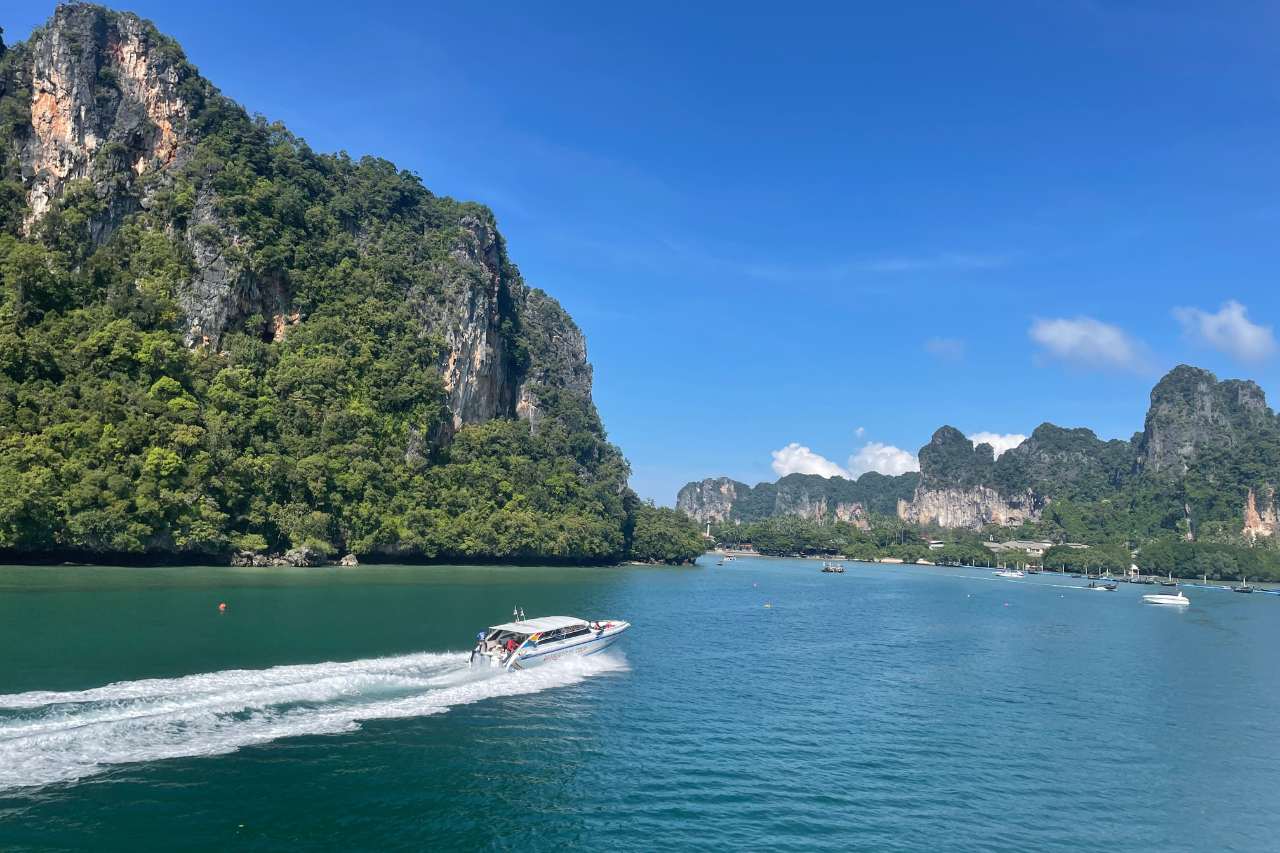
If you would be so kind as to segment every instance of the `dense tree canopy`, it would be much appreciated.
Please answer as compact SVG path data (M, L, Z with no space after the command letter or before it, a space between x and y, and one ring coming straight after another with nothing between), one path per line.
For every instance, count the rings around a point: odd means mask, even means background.
M706 549L706 543L699 528L688 516L677 510L664 507L657 507L650 503L639 503L634 509L634 523L629 550L630 559L649 562L682 563L690 561Z

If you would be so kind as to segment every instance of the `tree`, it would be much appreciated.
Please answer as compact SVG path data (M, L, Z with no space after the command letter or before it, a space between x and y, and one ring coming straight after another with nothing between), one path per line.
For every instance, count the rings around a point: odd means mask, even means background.
M706 544L696 523L682 512L670 508L654 506L651 502L637 503L634 512L634 523L629 552L629 558L639 561L677 564L691 562L706 550Z

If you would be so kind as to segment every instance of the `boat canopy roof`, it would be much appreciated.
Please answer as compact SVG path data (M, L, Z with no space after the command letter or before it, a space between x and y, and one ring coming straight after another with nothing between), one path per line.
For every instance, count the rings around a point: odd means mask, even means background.
M490 626L490 630L507 631L518 634L528 634L539 633L574 626L586 624L586 620L575 617L561 616L548 616Z

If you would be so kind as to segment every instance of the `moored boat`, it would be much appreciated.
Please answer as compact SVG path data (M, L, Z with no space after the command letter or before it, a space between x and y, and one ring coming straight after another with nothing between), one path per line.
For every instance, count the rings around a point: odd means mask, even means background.
M507 669L524 669L554 659L560 659L571 656L587 656L603 651L615 643L631 626L628 622L617 620L588 620L566 616L549 616L530 619L522 619L489 627L479 635L470 662L473 667L478 661L493 667Z
M1243 593L1250 593L1254 592L1254 588L1247 583L1247 576L1244 576L1241 584L1233 587L1232 588L1234 592Z
M1021 578L1025 576L1023 571L1015 569L1001 569L993 573L996 577L1012 578Z

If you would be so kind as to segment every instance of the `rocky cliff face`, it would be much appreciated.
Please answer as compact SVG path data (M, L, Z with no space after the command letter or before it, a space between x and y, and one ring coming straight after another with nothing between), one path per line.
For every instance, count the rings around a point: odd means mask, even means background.
M102 243L132 215L149 210L159 196L181 190L192 193L189 212L164 224L181 249L191 275L175 288L188 346L218 349L226 332L245 328L251 316L261 318L264 326L250 330L276 342L307 317L286 274L252 260L255 243L232 224L212 179L189 168L212 122L203 120L211 103L228 110L228 102L188 64L179 47L137 16L88 5L60 5L49 23L22 45L19 79L7 84L24 89L29 115L12 140L0 140L17 157L27 198L25 231L36 230L64 196L81 186L102 202L89 229L93 242ZM435 265L432 279L407 286L405 297L421 321L423 333L443 342L439 364L451 419L436 440L444 441L461 426L500 417L521 417L536 425L548 393L569 394L592 412L591 375L583 335L552 297L527 287L509 261L491 214L479 208L444 229L450 236ZM350 226L362 248L365 223L354 221Z
M1278 525L1275 488L1270 488L1264 493L1260 502L1254 489L1249 488L1243 513L1244 522L1242 533L1251 543L1260 537L1267 538L1273 537Z
M776 484L717 486L708 494L706 484L727 484L725 480L691 484L681 491L681 508L705 520L747 520L781 513L826 519L839 515L841 501L862 501L866 510L893 512L909 523L975 528L990 524L1013 525L1040 520L1052 501L1067 501L1108 514L1107 503L1132 500L1150 517L1161 515L1162 529L1188 536L1207 521L1220 538L1223 530L1240 531L1249 542L1274 537L1277 525L1276 485L1280 482L1280 419L1268 408L1262 390L1252 381L1219 381L1211 372L1182 364L1168 373L1153 389L1144 430L1129 440L1102 441L1089 429L1041 424L1024 442L996 458L990 445L974 445L961 431L947 425L938 429L919 453L921 470L909 492L898 495L889 510L874 508L865 494L886 495L893 489L849 492L853 485L836 477L811 490L817 499L797 490L798 480L784 497L785 478Z
M723 476L690 483L681 488L677 497L676 508L701 523L724 523L732 518L735 503L740 493L749 492L751 487Z
M1228 380L1220 382L1207 370L1180 365L1163 378L1151 391L1151 402L1138 448L1138 463L1144 473L1161 478L1176 478L1186 474L1192 461L1206 449L1234 448L1260 429L1271 416L1261 388L1252 381Z
M1015 525L1038 519L1043 502L1031 491L1007 498L989 486L973 486L965 488L956 487L927 489L921 486L911 501L899 501L898 514L903 521L915 524L936 525L946 528L978 528L988 524Z
M702 523L747 522L782 516L796 517L818 522L842 521L867 528L870 513L892 514L900 498L911 494L918 479L916 473L889 477L872 472L852 481L840 477L826 478L815 475L791 474L773 483L760 483L754 487L723 477L689 483L681 489L677 497L677 508Z
M976 528L988 524L1013 525L1038 518L1043 502L1031 489L1004 495L994 486L997 462L990 444L974 445L961 431L949 426L938 429L919 453L921 468L919 485L911 499L899 501L897 511L899 518L913 524L933 524L948 528L965 527ZM1009 457L1016 449L1003 455Z
M587 407L591 407L593 372L588 360L584 335L558 302L539 289L522 289L518 301L521 332L520 345L525 353L526 362L515 390L515 414L536 427L544 412L543 394L564 394Z
M60 5L49 25L36 33L26 47L29 53L30 130L21 149L22 172L28 183L28 227L35 224L74 180L89 180L108 201L108 214L95 227L95 236L101 239L121 217L137 207L147 176L177 163L188 141L190 107L179 92L184 74L154 30L134 15L112 15L94 6Z
M803 489L795 491L780 488L776 495L773 516L793 516L821 523L833 521L852 523L865 529L869 526L866 510L862 503L854 501L840 501L824 493L813 493Z

